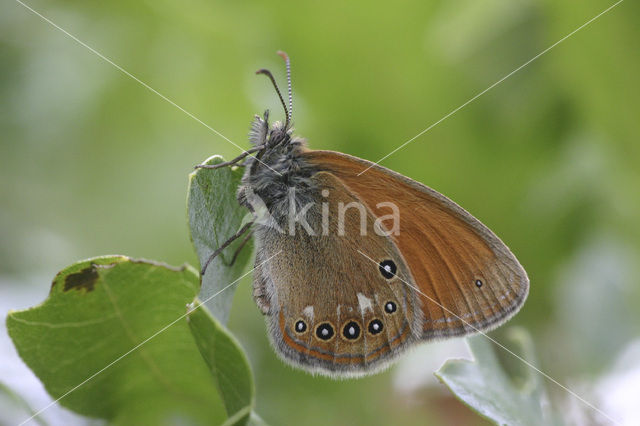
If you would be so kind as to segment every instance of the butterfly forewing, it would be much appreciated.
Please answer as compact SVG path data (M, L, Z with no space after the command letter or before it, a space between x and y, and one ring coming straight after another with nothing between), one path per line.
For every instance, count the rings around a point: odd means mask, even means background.
M522 305L528 293L529 281L525 271L505 244L488 228L452 201L428 187L392 171L362 159L331 151L307 151L303 156L318 169L329 171L347 186L347 191L368 206L376 218L389 214L388 207L379 207L380 203L395 203L399 212L399 232L391 237L409 269L412 280L404 283L416 287L423 313L422 334L423 339L460 335L493 328L510 318ZM370 167L365 174L357 174Z

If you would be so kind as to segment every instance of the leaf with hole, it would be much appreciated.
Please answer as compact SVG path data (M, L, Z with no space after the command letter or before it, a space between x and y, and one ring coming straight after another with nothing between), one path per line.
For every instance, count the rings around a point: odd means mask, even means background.
M200 289L198 273L191 267L173 268L166 265L119 256L108 256L79 262L60 272L54 280L48 297L41 305L22 311L11 311L7 319L7 328L20 356L39 378L53 398L60 398L60 404L87 416L103 418L115 423L130 424L158 424L173 418L178 423L201 424L221 424L253 401L253 387L251 373L241 349L224 328L202 319L200 312L187 324L187 305L193 302ZM211 332L206 338L209 346L216 349L215 365L217 373L211 376L209 362L201 354L201 336Z

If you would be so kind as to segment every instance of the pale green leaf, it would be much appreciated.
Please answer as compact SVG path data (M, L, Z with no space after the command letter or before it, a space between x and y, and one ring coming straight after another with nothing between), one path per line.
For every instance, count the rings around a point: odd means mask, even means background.
M484 335L468 337L467 342L474 357L474 361L462 360L449 360L435 373L436 377L452 391L454 395L483 416L500 425L524 425L559 424L550 412L547 396L538 373L509 353L499 354L495 351L504 351L494 345ZM525 330L520 328L513 328L507 331L507 346L516 354L531 364L536 365L531 338Z
M240 206L236 199L236 191L242 175L242 170L226 167L218 169L198 169L190 175L188 195L188 213L191 239L195 248L201 265L205 263L212 253L240 229L250 215L247 209ZM237 283L229 288L225 288L238 279L241 275L252 251L251 242L242 249L234 264L230 265L232 258L242 239L242 237L232 244L210 263L202 280L202 286L199 297L218 320L225 324L228 318L232 299ZM212 156L202 164L217 164L224 161L221 156Z

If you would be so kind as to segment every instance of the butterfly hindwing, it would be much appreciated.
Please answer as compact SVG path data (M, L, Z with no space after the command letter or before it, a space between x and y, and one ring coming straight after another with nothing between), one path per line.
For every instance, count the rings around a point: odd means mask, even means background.
M375 218L370 210L364 207L365 229L360 229L363 211L354 206L360 202L335 175L325 172L317 172L311 178L318 189L326 189L330 195L318 201L307 213L308 222L313 224L315 236L297 226L293 235L286 231L280 232L264 227L256 227L257 239L261 244L257 249L255 283L259 306L264 306L272 342L278 353L286 360L311 371L318 371L334 375L356 375L369 373L382 367L420 337L422 332L423 315L417 293L403 282L413 283L413 279L406 263L392 239L376 232L374 226ZM392 261L395 267L395 276L386 279L378 264L386 260ZM343 211L344 226L340 226L338 210L340 205L355 204ZM323 205L330 211L323 231L322 213Z

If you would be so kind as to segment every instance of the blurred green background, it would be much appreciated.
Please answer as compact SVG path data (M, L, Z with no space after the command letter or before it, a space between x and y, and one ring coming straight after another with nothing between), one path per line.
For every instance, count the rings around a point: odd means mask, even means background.
M381 163L450 196L491 228L509 245L531 276L531 296L513 322L533 333L540 368L606 411L621 417L631 406L604 390L620 371L638 371L640 365L619 366L640 336L640 196L640 78L640 6L627 0ZM606 1L563 2L530 0L354 2L235 1L123 1L95 2L31 0L29 5L244 148L251 117L269 107L277 118L283 116L268 80L254 75L256 68L270 68L284 85L284 67L275 50L286 50L292 59L295 127L312 148L337 150L376 161L614 3ZM78 259L114 253L165 261L172 264L197 263L188 236L185 208L187 177L193 166L214 153L233 158L241 151L14 1L5 0L0 15L0 238L0 287L3 311L30 306L44 299L54 273ZM333 381L296 371L279 362L267 340L263 319L251 300L249 276L237 290L229 326L249 353L257 383L257 412L270 424L484 424L429 376L449 354L442 343L426 345L385 373L360 380ZM590 416L589 409L548 381L553 404L572 416ZM640 393L640 374L620 378L632 395ZM16 357L5 338L1 356Z

